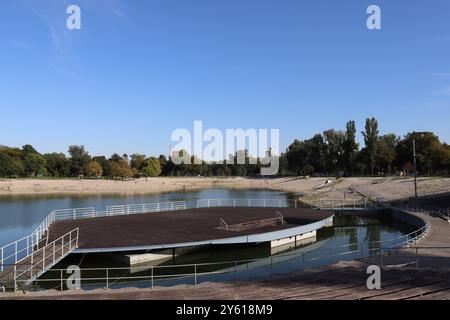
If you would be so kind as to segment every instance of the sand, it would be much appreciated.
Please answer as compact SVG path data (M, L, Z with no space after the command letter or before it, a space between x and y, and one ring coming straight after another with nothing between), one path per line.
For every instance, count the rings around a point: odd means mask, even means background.
M413 179L409 177L365 178L345 178L341 179L329 178L309 178L295 177L273 178L266 179L262 178L247 178L239 177L227 178L185 177L178 178L158 177L153 178L122 181L86 179L82 180L72 179L0 179L0 196L33 195L67 195L72 194L76 195L111 194L147 194L208 188L264 189L277 190L293 193L293 197L309 201L320 198L325 199L359 198L366 196L373 198L396 199L411 197L414 193ZM420 195L450 192L450 178L425 177L418 179L418 191ZM314 188L328 180L332 181L327 187L320 189Z

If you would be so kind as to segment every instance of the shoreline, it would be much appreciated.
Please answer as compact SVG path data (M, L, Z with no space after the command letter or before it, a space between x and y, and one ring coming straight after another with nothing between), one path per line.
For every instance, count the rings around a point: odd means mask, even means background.
M73 179L0 179L0 198L27 196L84 196L107 195L146 195L161 194L171 192L196 191L211 188L223 188L239 190L269 190L290 193L297 199L307 201L312 201L317 198L326 199L360 199L365 197L389 199L399 199L413 197L413 177L355 177L337 179L328 177L320 178L284 177L264 178L228 177L156 177L122 181L115 180ZM434 177L420 177L418 181L419 196L450 192L450 178ZM328 180L332 180L326 187L317 189L318 185L322 184Z

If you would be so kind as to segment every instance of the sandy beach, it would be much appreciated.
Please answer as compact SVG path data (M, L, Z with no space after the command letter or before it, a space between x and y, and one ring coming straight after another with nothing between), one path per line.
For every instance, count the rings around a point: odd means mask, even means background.
M263 189L278 190L293 193L295 197L302 198L306 201L317 198L340 199L344 197L350 198L358 198L363 195L375 198L395 199L411 197L414 193L413 179L409 177L345 178L340 179L330 178L312 178L290 177L263 179L265 178L244 178L240 177L226 178L185 177L178 178L159 177L157 178L139 179L127 181L99 180L53 179L0 179L0 196L35 195L43 194L62 195L74 194L78 195L107 194L146 194L210 188ZM419 195L450 192L450 178L428 177L418 178L418 189ZM332 180L326 187L319 189L315 188L326 181Z

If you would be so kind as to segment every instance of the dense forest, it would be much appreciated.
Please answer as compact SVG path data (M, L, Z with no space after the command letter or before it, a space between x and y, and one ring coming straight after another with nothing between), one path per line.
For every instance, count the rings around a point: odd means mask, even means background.
M401 138L392 133L380 135L377 120L369 117L361 134L364 138L364 146L360 148L356 140L357 131L354 121L349 121L343 131L331 129L303 141L295 140L279 158L279 176L315 175L319 176L402 175L412 174L413 168L413 140L416 147L418 173L422 175L448 175L450 171L450 145L440 142L439 138L431 132L412 132ZM240 152L244 153L247 164L203 163L175 165L170 156L148 157L142 154L122 155L115 154L108 158L104 156L91 156L83 146L69 146L68 157L62 153L52 153L40 154L32 145L26 145L21 148L0 146L0 177L100 177L116 179L163 176L259 176L261 166L258 159L254 165L246 151L238 151L233 157L236 159Z

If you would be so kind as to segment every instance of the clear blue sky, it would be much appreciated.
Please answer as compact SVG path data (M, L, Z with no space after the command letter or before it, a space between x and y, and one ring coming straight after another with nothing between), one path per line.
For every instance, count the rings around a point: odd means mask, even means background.
M450 0L421 1L309 0L157 0L1 0L0 8L0 144L18 146L30 143L43 152L66 152L69 144L84 144L92 155L136 152L151 154L167 153L171 132L177 128L192 129L194 120L203 120L206 128L280 128L282 150L295 138L305 139L328 128L344 129L347 120L356 120L358 132L363 130L365 117L374 116L379 120L381 133L393 132L401 136L412 130L433 131L444 141L450 142ZM66 6L77 3L82 9L82 31L66 30ZM382 10L382 31L369 31L366 27L366 10L369 4L378 4Z

